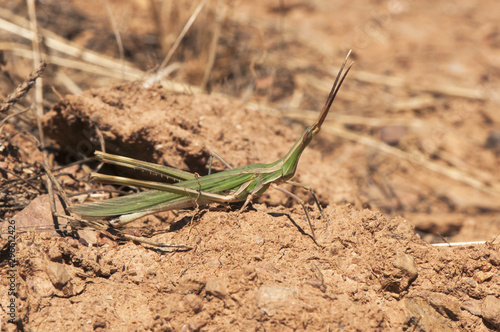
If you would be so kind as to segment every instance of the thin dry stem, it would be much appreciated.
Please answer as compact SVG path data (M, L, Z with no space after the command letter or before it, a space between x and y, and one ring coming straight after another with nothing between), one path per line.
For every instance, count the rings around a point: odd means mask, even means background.
M107 68L82 61L69 59L51 55L44 55L48 62L59 66L78 70L102 76L105 76L118 79L125 79L129 81L134 81L141 80L147 77L146 73L136 69L131 70L127 69L123 71L116 70L112 68ZM199 93L202 91L197 87L182 83L178 83L170 80L167 80L162 77L158 78L156 76L152 81L161 83L166 90L177 92L195 94ZM11 51L13 55L20 57L31 59L33 58L33 53L25 51L28 50L23 46L19 47L15 47L10 43L0 43L0 50L7 50Z
M38 32L44 37L44 45L48 48L82 60L105 68L109 68L120 72L123 69L120 60L115 59L89 50L81 47L77 44L61 37L49 30L41 28ZM34 38L33 32L29 29L30 23L22 17L16 15L6 9L0 8L0 28L21 37L30 40ZM124 64L127 71L129 70L133 72L143 72L135 68L133 64L128 62Z
M0 108L0 113L8 112L10 108L29 92L31 88L35 85L37 79L42 76L47 66L47 62L43 61L35 70L33 70L30 74L21 84L17 86L16 90L11 94L9 95Z
M158 2L155 0L151 0L149 1L151 10L155 23L157 37L160 43L160 45L161 49L165 51L166 50L165 41L166 43L166 38L164 26L161 12L162 12L158 5Z
M470 242L459 242L443 243L439 243L431 244L432 246L437 247L466 247L479 245L483 245L489 242L485 241L472 241Z
M67 40L46 29L38 29L44 38L44 46L52 50L77 58L78 60L69 59L58 56L43 54L48 62L56 65L79 70L103 76L103 75L118 79L125 79L129 81L135 81L144 79L151 75L137 68L131 63L102 55L81 47L75 43ZM32 31L26 28L30 23L25 19L12 13L11 11L0 8L0 28L6 31L29 40L33 40L34 36ZM202 91L197 87L179 83L164 79L160 82L164 88L171 91L196 94ZM16 56L27 58L33 58L32 52L26 52L27 48L23 45L18 45L11 43L0 43L0 49L10 51Z
M35 67L40 67L41 65L40 47L38 35L38 28L36 15L35 2L34 0L27 0L28 10L29 15L30 19L30 27L33 33L32 43L33 51L33 59ZM40 142L42 149L46 148L45 147L41 119L43 115L43 108L42 104L43 96L42 88L43 84L43 79L40 77L38 81L38 85L35 86L35 104L37 124L39 132Z
M115 19L112 12L111 8L109 4L109 1L105 0L105 6L110 20L117 44L120 56L120 61L122 65L122 74L123 72L123 67L125 62L125 58L124 49L120 33Z
M158 70L162 70L168 63L180 44L180 43L195 21L197 17L207 2L207 0L202 0L193 13L185 25L183 29L172 46L169 52L163 61Z
M420 165L434 172L438 173L454 180L458 181L489 194L500 195L500 185L497 184L489 185L457 169L441 165L433 162L423 155L419 154L411 153L396 148L368 136L358 134L354 132L335 126L323 126L326 131L336 135L356 142L365 145L372 147L399 158L407 160Z
M84 92L83 91L73 79L66 74L63 70L59 70L55 75L55 79L67 89L71 94L75 95L79 95ZM63 97L63 96L53 88L53 90L58 96L61 101Z
M1 121L0 122L0 137L2 132L4 124L10 119L16 117L25 113L31 110L28 107L26 110L20 111L16 113L11 114L6 117Z
M449 85L423 85L416 83L410 83L401 78L391 76L381 75L363 71L356 71L352 78L362 82L376 84L380 84L395 87L406 87L412 90L430 92L436 94L445 95L470 99L483 100L487 99L487 95L482 91L475 89L465 88Z
M45 141L41 119L43 115L43 108L42 104L43 98L43 82L40 77L38 83L35 88L35 104L37 124L40 138L39 143L43 159L43 167L47 175L46 184L49 196L49 200L52 213L55 219L57 212L53 187L55 185L65 202L69 202L67 195L57 180L51 172L48 160L48 154L45 148ZM38 30L35 5L35 0L27 0L29 16L30 16L30 26L32 30L34 38L32 39L33 45L33 59L36 66L40 66L41 57L40 54L40 47L37 36L38 36Z
M209 54L201 85L201 89L206 92L208 83L214 66L217 52L217 47L221 32L222 28L222 24L225 18L226 11L225 8L225 4L221 4L221 0L219 0L217 6L216 21L211 42L209 50Z

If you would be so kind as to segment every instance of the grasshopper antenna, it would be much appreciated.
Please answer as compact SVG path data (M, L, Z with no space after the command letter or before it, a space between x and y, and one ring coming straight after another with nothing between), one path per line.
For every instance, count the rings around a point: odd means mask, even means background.
M321 112L316 128L319 130L327 116L330 108L344 80L351 68L354 63L354 61L350 63L345 72L342 74L348 59L352 52L352 50L349 50L336 78L328 97L326 102Z

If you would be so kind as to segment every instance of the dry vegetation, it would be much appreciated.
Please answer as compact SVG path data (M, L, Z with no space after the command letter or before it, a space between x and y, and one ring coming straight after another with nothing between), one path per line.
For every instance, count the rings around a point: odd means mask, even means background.
M95 329L208 330L236 328L243 330L370 330L492 330L500 328L498 309L500 209L500 136L499 89L500 29L496 23L499 3L480 4L464 1L449 3L398 1L365 2L297 1L65 1L0 1L0 214L3 239L7 220L16 220L18 228L18 256L19 320L8 325L3 315L1 329ZM63 228L66 238L39 232L54 228L49 201L55 197L65 205L127 193L134 189L98 185L88 181L88 173L101 168L91 156L96 148L205 174L210 151L216 151L234 166L273 161L287 151L306 124L314 122L327 94L340 62L351 47L356 62L321 132L301 160L296 180L312 186L329 213L327 222L310 206L323 248L314 247L303 221L303 211L278 193L266 193L248 213L241 214L213 209L178 214L164 213L141 221L123 232L112 232L103 221ZM147 237L155 241L185 243L197 249L165 255L136 243L115 241L136 236ZM481 241L466 248L433 248L427 243ZM8 244L6 240L1 255L1 268L7 271ZM1 305L5 314L8 298L2 290ZM93 301L101 294L107 294L97 307ZM295 193L306 199L307 195L298 189Z

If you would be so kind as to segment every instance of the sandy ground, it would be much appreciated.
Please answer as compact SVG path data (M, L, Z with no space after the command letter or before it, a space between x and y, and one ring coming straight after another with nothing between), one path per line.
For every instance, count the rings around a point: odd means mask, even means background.
M149 174L100 165L92 156L95 149L170 166L205 176L212 150L234 167L260 162L272 162L285 155L306 126L314 122L347 50L352 47L355 64L340 92L325 126L301 157L295 181L311 186L325 209L324 219L306 190L285 186L306 201L319 246L314 243L302 206L280 192L271 189L240 213L238 207L215 204L187 211L158 213L129 224L122 234L145 237L157 242L187 244L192 250L166 252L146 244L126 240L111 229L76 229L72 236L54 231L34 115L30 112L14 115L33 105L33 95L28 95L2 116L0 139L1 222L0 281L1 330L146 330L161 331L266 330L351 331L384 330L427 331L488 331L500 329L500 244L496 237L500 232L500 124L499 107L500 29L496 21L497 3L454 2L450 3L400 1L356 2L208 2L169 62L175 64L168 79L143 87L149 75L157 69L197 4L187 1L175 6L140 0L108 3L108 9L99 1L46 2L37 6L39 29L48 29L45 48L52 61L43 76L45 115L41 118L51 169L70 199L57 207L64 214L64 205L99 200L136 191L132 188L97 184L89 180L90 171L154 180ZM31 45L0 23L0 36L3 42L1 90L4 99L32 71ZM80 54L70 60L87 62L85 67L59 62L65 51L53 47L48 38L63 38L117 63L116 76L110 63L103 65ZM28 16L24 1L8 1L2 7L0 18L23 27ZM429 243L449 241L489 241L460 247L434 247ZM142 78L131 78L128 65L140 69ZM8 322L11 300L16 306L15 322ZM218 36L215 53L211 52L213 35ZM217 161L213 170L222 172L226 167ZM115 41L119 31L123 53ZM153 18L157 15L165 17L161 24ZM8 295L13 286L18 296ZM199 93L200 85L210 93Z

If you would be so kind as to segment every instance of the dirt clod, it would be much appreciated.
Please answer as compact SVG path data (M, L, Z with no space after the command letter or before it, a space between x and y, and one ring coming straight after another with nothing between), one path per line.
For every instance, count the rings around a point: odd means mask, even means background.
M488 295L487 297L483 299L481 306L481 313L484 320L494 328L500 329L500 301L497 297L492 295Z
M461 313L461 309L460 304L458 300L452 296L440 293L431 292L425 291L418 295L424 299L439 313L443 316L451 319L455 321L458 320Z
M71 277L65 268L63 264L51 262L48 262L46 266L46 272L49 278L52 283L56 288L61 289L71 280Z
M211 278L213 279L209 279L206 283L205 289L207 293L212 295L218 298L223 299L227 296L227 287L225 281L221 279L217 278Z
M413 299L403 299L403 305L406 317L404 324L406 325L408 329L416 331L438 331L451 332L455 331L457 325L451 323L437 312L434 309L431 305L422 299L417 298Z

